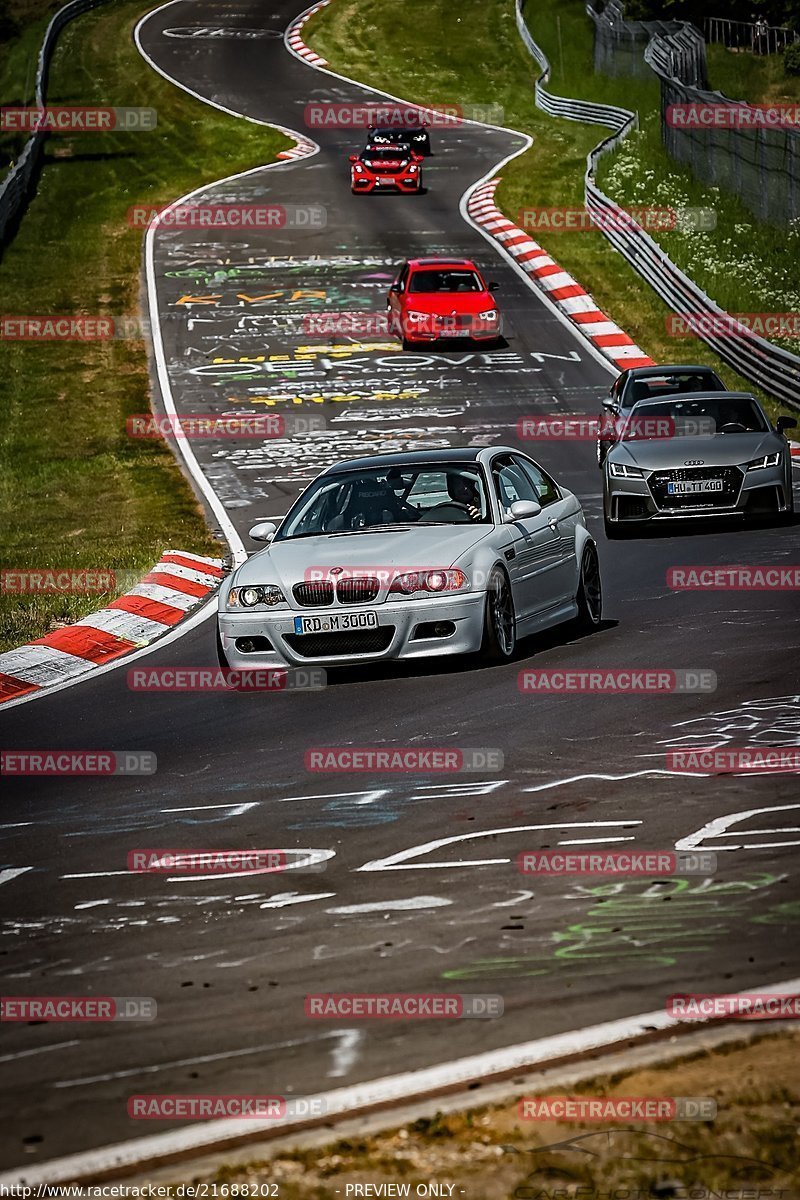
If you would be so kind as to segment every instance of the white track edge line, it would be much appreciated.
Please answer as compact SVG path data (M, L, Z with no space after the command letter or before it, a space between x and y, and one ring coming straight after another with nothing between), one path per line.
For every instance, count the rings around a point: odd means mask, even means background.
M168 1160L225 1145L235 1138L245 1144L276 1128L289 1133L293 1126L330 1126L334 1120L349 1117L376 1106L403 1104L432 1092L459 1087L467 1088L473 1081L488 1082L491 1076L545 1066L548 1062L597 1050L656 1032L681 1027L702 1028L708 1021L682 1022L668 1014L665 1008L462 1058L430 1067L389 1076L308 1097L322 1103L323 1115L310 1123L307 1118L277 1120L221 1119L63 1157L0 1175L0 1186L43 1184L93 1178L146 1164L152 1167L158 1159ZM800 992L800 978L748 989L744 992L721 994L737 996ZM479 1094L471 1093L470 1102L479 1103Z
M160 322L151 318L158 315L157 292L154 269L154 235L163 215L203 191L259 171L292 165L284 159L272 162L204 184L174 201L148 227L145 237L145 271L152 342L162 399L166 412L177 417L166 366ZM68 688L87 682L160 649L189 632L211 616L211 602L217 603L213 595L210 600L203 603L193 614L140 650L98 667L87 666L87 670L60 683L44 686L34 691L2 703L0 713L20 705L43 699ZM231 116L274 129L300 142L304 141L315 148L303 157L309 158L319 152L319 146L310 137L280 125L250 117L206 98L170 76L153 61L141 45L140 30L146 21L165 9L186 0L170 0L146 14L136 23L133 37L138 51L151 68L166 80L196 99ZM190 475L207 501L225 536L237 567L247 559L247 550L219 498L202 472L191 448L178 439L176 446Z

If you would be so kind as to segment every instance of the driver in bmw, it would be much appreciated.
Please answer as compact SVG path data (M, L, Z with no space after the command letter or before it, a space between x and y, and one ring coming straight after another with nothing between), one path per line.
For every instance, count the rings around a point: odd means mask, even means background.
M482 507L480 495L477 485L470 476L463 474L447 473L447 488L450 498L456 503L467 509L472 522L479 522L482 518Z

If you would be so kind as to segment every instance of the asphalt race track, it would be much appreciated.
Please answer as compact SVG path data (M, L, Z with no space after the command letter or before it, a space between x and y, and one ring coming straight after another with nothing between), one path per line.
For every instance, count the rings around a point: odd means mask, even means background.
M797 528L721 529L610 543L603 539L600 484L592 442L524 445L581 498L599 545L607 619L598 634L577 639L557 630L523 644L515 664L491 670L460 661L331 673L326 690L285 693L142 693L127 689L126 666L0 716L2 747L148 750L157 754L158 773L145 777L4 779L2 821L3 977L8 993L155 997L159 1016L151 1023L6 1025L3 1034L4 1168L25 1165L169 1127L127 1118L126 1098L138 1093L311 1093L664 1006L671 993L741 990L798 976L797 790L793 776L685 776L666 771L666 749L690 745L799 745L797 600L791 591L716 593L670 591L666 569L681 564L786 564L797 554ZM168 31L207 26L282 31L303 4L180 2L154 12L141 29L142 46L159 68L195 92L242 114L302 131L321 146L317 155L222 182L202 194L221 203L249 201L325 208L324 227L281 227L247 234L184 229L158 232L155 249L156 281L170 387L178 412L251 415L287 409L325 422L283 439L194 443L197 458L243 539L257 518L279 515L320 468L342 457L412 447L516 443L515 422L536 413L594 413L612 374L458 211L465 190L523 144L519 135L467 126L436 132L422 196L351 196L347 160L359 135L304 126L304 106L316 100L365 100L375 95L315 71L288 54L278 37L183 38ZM308 315L336 309L382 312L393 266L407 256L443 253L473 257L499 287L508 343L495 351L464 347L411 355L389 336L320 338L309 334ZM640 849L709 848L719 851L716 874L667 880L529 879L514 866L522 849L621 847ZM344 1022L307 1019L303 997L309 992L477 992L503 996L505 1016L493 1020ZM129 874L125 857L136 847L286 847L332 851L320 872L201 879ZM653 696L523 695L516 684L522 667L647 667L715 671L717 691ZM456 775L311 774L305 751L319 746L478 747L502 751L503 769ZM141 666L216 666L213 619L140 661Z

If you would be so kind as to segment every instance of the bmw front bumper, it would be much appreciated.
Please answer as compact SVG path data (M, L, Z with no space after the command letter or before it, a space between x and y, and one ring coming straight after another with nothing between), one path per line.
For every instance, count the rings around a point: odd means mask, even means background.
M483 638L485 602L484 591L419 599L409 599L362 606L341 605L322 608L311 607L274 610L222 611L218 614L218 626L223 653L230 667L239 670L287 664L297 666L310 664L343 665L359 662L399 659L411 659L478 652ZM297 635L294 630L295 617L316 617L324 624L325 618L369 609L377 614L379 625L373 629L331 634L323 629L318 633ZM267 639L271 648L246 650L245 643L256 638Z

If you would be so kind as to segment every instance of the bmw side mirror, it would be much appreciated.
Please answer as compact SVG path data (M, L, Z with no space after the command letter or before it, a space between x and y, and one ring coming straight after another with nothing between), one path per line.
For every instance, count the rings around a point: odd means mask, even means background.
M788 416L779 416L776 425L776 431L780 434L786 429L796 428L798 423L795 418Z
M537 501L527 500L521 500L513 503L506 512L504 518L504 523L510 524L520 520L523 520L538 516L541 512L541 506Z
M267 521L256 523L249 531L249 537L255 541L268 542L272 541L277 531L277 527L273 522Z
M488 290L493 292L499 290L500 284L493 281L488 284Z

